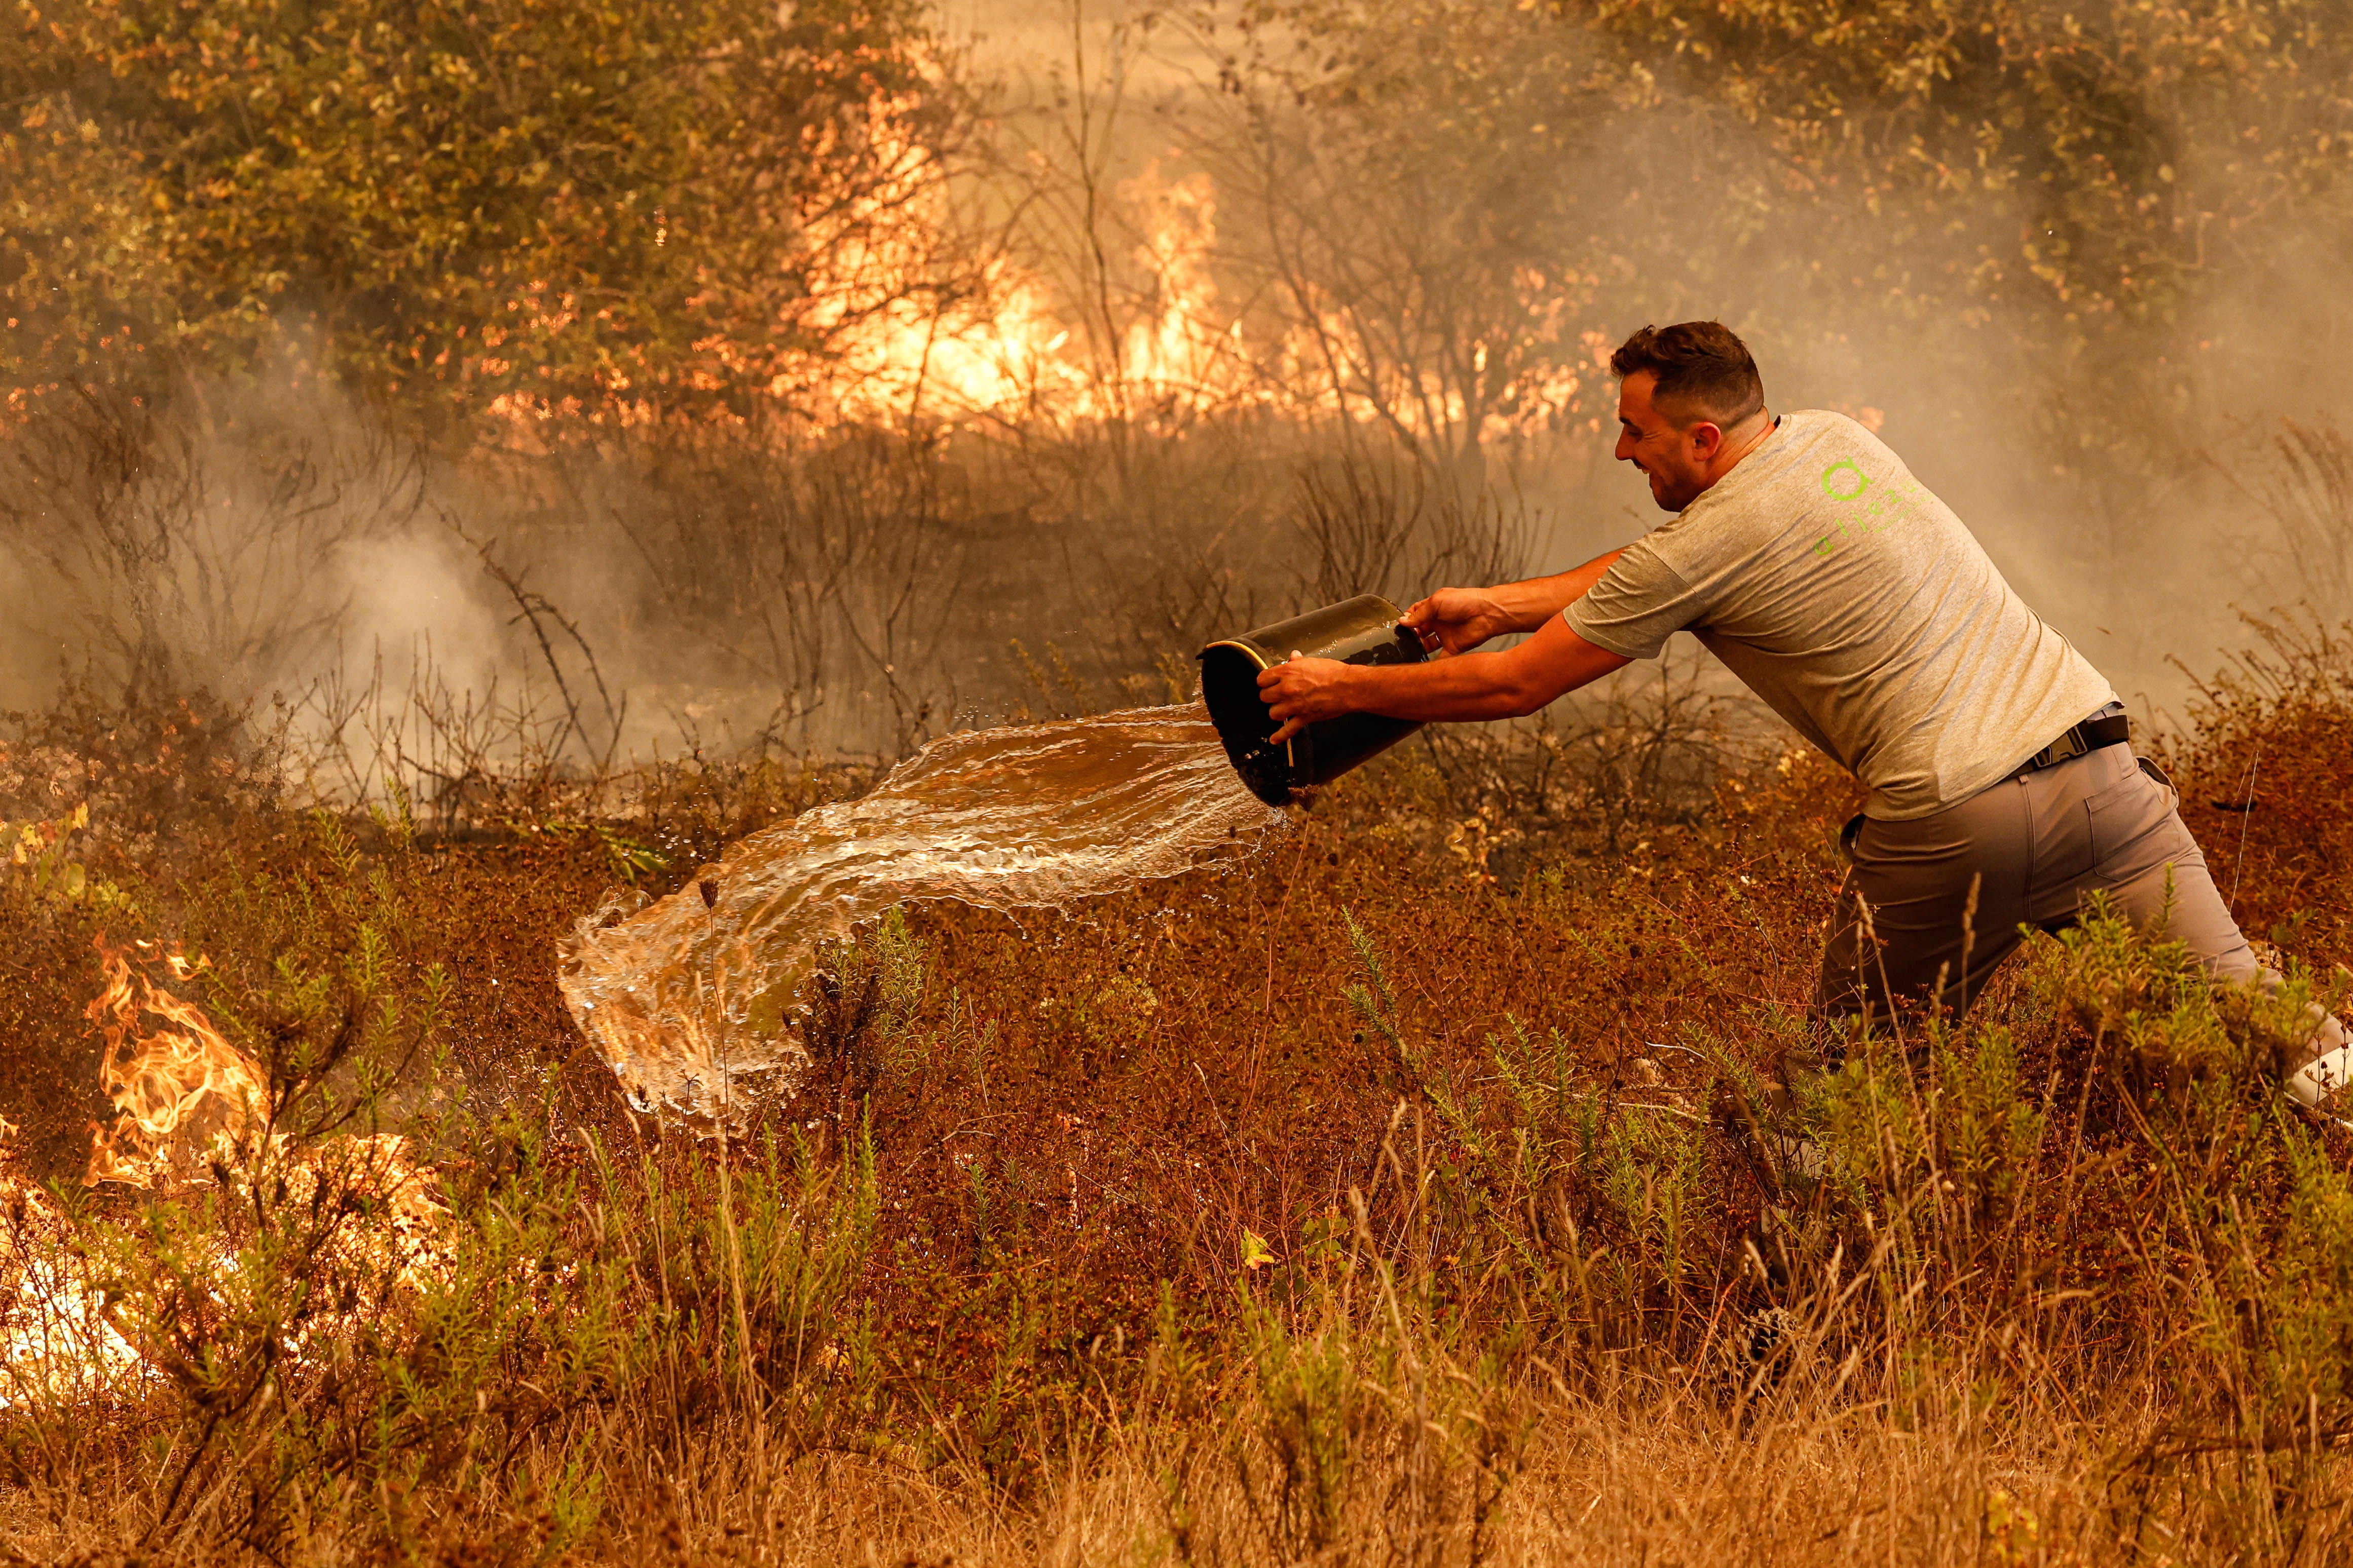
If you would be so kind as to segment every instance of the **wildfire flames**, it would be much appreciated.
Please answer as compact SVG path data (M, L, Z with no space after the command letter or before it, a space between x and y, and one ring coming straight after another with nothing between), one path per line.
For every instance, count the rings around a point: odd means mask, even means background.
M832 416L882 423L928 416L978 423L1137 421L1148 426L1182 424L1199 415L1246 408L1390 423L1426 436L1470 421L1484 438L1499 438L1581 412L1591 363L1607 364L1598 333L1565 342L1577 279L1524 271L1514 279L1529 332L1556 351L1548 363L1490 391L1498 395L1474 419L1459 386L1429 371L1394 363L1367 339L1366 324L1301 279L1293 279L1293 319L1245 321L1245 312L1221 300L1217 276L1219 190L1207 174L1169 181L1155 166L1115 193L1139 222L1140 238L1124 248L1128 271L1145 285L1124 307L1060 300L1049 281L1002 256L987 268L987 283L968 300L942 310L915 296L868 298L868 279L906 276L932 239L933 205L909 193L835 254L835 275L818 279L819 317L840 317L835 368L818 393ZM1487 376L1489 348L1472 344L1476 374Z
M108 982L86 1011L105 1039L100 1081L120 1113L111 1130L95 1125L86 1184L111 1181L150 1187L164 1172L183 1127L237 1137L268 1115L269 1089L260 1068L224 1039L199 1006L155 985L131 967L131 950L110 948L102 934L95 942ZM185 981L205 966L173 952L163 958L174 979ZM151 1014L164 1026L142 1034L141 1020Z
M96 942L107 982L86 1013L106 1040L100 1079L120 1113L112 1129L94 1125L86 1184L112 1181L148 1188L174 1167L190 1164L202 1142L240 1154L216 1168L232 1185L250 1181L266 1166L295 1199L307 1201L323 1181L336 1181L366 1188L392 1232L382 1241L407 1271L424 1259L439 1212L403 1137L393 1134L347 1135L311 1147L293 1148L284 1135L254 1136L268 1124L269 1089L263 1068L227 1041L198 1005L155 984L132 968L131 950L108 946L102 935ZM206 966L174 952L160 960L173 979L185 982ZM140 1021L151 1014L164 1025L142 1035Z
M168 951L147 959L144 942L120 948L97 941L105 983L85 1014L105 1039L100 1081L119 1112L112 1128L95 1125L85 1181L154 1189L190 1173L200 1152L210 1151L212 1174L235 1199L225 1212L247 1224L266 1207L300 1237L322 1276L375 1283L375 1299L415 1290L446 1262L430 1171L417 1164L405 1137L387 1133L340 1136L308 1144L269 1131L269 1077L252 1058L228 1042L201 1007L142 973L141 959L184 983L206 966ZM14 1163L13 1125L0 1119L0 1405L87 1401L167 1365L135 1303L127 1310L74 1220ZM213 1278L187 1300L211 1298L216 1306L239 1289L237 1237L221 1234L214 1257L197 1266L183 1283ZM309 1315L289 1343L293 1349L343 1323L334 1312Z
M1404 322L1376 329L1303 278L1290 280L1288 310L1271 312L1260 289L1250 310L1223 300L1218 280L1219 188L1206 173L1168 179L1156 165L1114 191L1135 226L1133 241L1113 245L1125 284L1082 300L1008 252L988 257L969 285L942 293L923 284L954 225L916 148L895 143L881 104L871 133L901 174L821 224L805 329L830 345L824 356L782 363L767 390L825 422L945 422L976 427L1117 422L1171 428L1214 413L1248 409L1390 425L1425 437L1464 425L1491 440L1583 416L1596 367L1606 365L1608 347L1598 332L1567 336L1586 279L1524 269L1514 278L1520 331L1545 351L1510 374L1491 371L1488 344L1470 342L1470 373L1485 389L1478 410L1467 405L1462 380L1398 357L1389 337L1420 330ZM607 378L611 411L509 391L491 400L490 412L518 425L563 417L638 424L657 416L617 370ZM580 319L581 301L535 282L510 305L513 321L484 334L489 346L508 331L560 333ZM714 337L694 346L733 373L748 371L754 357L740 345ZM506 369L504 358L467 363ZM695 385L720 384L702 372Z
M11 1142L17 1129L0 1118L0 1361L6 1376L0 1384L0 1409L21 1403L30 1395L50 1398L87 1398L138 1362L136 1352L107 1320L100 1293L88 1287L66 1241L66 1218L40 1187L15 1169Z

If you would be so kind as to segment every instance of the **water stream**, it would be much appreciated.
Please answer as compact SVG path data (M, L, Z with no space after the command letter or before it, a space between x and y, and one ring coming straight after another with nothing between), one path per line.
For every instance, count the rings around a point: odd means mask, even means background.
M821 943L908 901L951 900L996 910L1055 905L1180 872L1212 857L1248 852L1282 814L1254 799L1236 777L1199 703L950 735L931 744L860 798L819 807L746 837L670 898L611 897L560 946L559 984L574 1016L641 1109L659 1104L701 1119L720 1118L784 1086L804 1060L797 1014Z

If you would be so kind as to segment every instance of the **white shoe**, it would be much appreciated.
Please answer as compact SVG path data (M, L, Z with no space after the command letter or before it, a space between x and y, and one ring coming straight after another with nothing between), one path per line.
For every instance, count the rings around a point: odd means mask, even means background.
M2323 1106L2353 1084L2353 1045L2328 1051L2289 1076L2284 1084L2285 1092L2294 1101L2352 1131L2353 1123L2333 1110L2322 1110Z

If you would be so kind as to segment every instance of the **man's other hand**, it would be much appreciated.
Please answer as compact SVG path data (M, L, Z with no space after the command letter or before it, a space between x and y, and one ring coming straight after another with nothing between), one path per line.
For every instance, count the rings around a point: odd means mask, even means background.
M1447 653L1460 653L1474 648L1497 635L1518 629L1517 622L1488 590L1449 587L1438 590L1411 606L1400 618L1399 626L1419 637L1426 650L1442 647Z
M1342 661L1307 657L1294 649L1288 660L1261 671L1256 679L1272 717L1282 723L1270 739L1270 744L1286 742L1306 725L1354 710L1342 695L1341 687L1352 668Z

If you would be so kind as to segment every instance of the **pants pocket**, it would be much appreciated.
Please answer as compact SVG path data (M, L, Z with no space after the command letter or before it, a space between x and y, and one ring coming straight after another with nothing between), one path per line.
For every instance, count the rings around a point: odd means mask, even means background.
M2168 775L2153 761L2144 756L2136 756L2136 763L2138 771L2146 777L2155 782L2165 793L2169 805L2178 810L2179 796L2178 788Z
M2093 874L2098 880L2113 884L2134 879L2166 862L2180 858L2192 845L2174 809L2175 794L2159 773L2137 769L2119 781L2088 798L2085 802L2093 858Z

